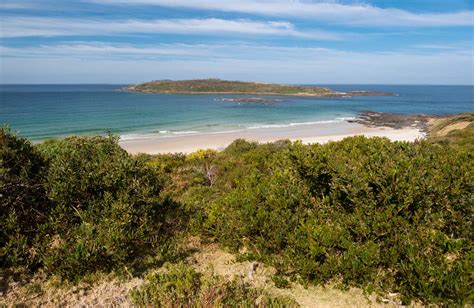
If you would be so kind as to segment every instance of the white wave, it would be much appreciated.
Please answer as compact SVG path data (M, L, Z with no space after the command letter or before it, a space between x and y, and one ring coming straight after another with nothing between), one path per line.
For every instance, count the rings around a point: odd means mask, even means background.
M319 121L303 122L299 122L283 124L267 124L255 125L247 127L247 129L252 129L271 128L280 128L297 126L310 125L321 124L334 123L338 123L353 119L355 118L346 117L348 118L344 118L340 117L342 118L337 118L333 120L323 120Z
M184 131L180 131L160 130L154 133L140 134L126 134L121 136L121 140L144 139L149 139L154 137L165 138L176 136L185 135L208 135L221 134L241 132L247 130L261 129L272 128L281 128L299 126L320 124L337 123L355 119L354 117L339 117L332 120L326 120L303 122L299 122L279 124L256 124L249 126L245 124L238 124L235 126L240 127L240 129L216 131L198 131L194 130Z
M120 135L120 140L124 141L125 140L143 139L148 139L153 138L153 136L149 134L123 134L125 135Z
M334 119L341 121L355 120L357 118L353 117L338 117Z

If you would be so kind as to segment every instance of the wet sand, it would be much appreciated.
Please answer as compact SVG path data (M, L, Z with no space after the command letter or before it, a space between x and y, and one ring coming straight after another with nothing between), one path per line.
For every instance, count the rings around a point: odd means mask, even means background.
M412 141L423 138L424 134L419 128L413 127L400 128L384 127L371 127L358 123L341 122L339 123L324 123L303 125L290 127L249 129L236 132L227 132L173 136L161 136L157 135L144 138L124 140L120 140L120 145L130 153L134 154L141 153L153 154L164 153L189 153L201 149L209 149L222 150L233 141L240 138L252 141L263 142L273 142L278 140L287 139L294 141L299 140L306 144L317 143L325 143L331 141L338 141L350 136L363 135L367 137L373 137L375 136L386 137L393 141Z

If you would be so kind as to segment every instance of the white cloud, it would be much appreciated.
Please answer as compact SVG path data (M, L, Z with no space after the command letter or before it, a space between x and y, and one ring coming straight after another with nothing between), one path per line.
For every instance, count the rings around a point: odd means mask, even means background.
M302 57L307 58L315 57L327 52L334 52L334 50L323 48L313 48L285 47L244 44L184 44L180 43L168 44L161 44L150 46L136 46L128 44L118 43L88 42L69 42L67 43L35 46L29 47L14 47L0 46L0 54L4 57L39 58L66 58L89 59L135 59L139 60L154 59L162 59L165 57L180 58L204 58L202 57L217 59L223 58L242 59L263 59L267 58L283 60L288 60Z
M253 14L272 16L281 16L310 18L314 20L338 24L361 26L416 26L427 27L450 26L469 26L474 25L474 11L464 11L445 13L417 13L394 8L382 8L365 4L342 4L334 1L310 2L305 2L297 0L222 0L218 1L212 0L84 0L91 2L114 5L156 5L160 6L184 8Z
M289 83L370 83L473 84L474 65L472 61L472 50L443 50L431 51L408 50L388 52L357 52L333 49L247 45L243 44L219 45L193 44L165 44L153 46L135 46L124 44L85 43L84 42L23 48L0 47L2 74L0 82L8 83L63 82L82 82L131 83L154 79L170 78L174 79L214 77L234 79Z
M245 43L213 44L186 44L180 43L145 45L134 45L122 43L87 42L68 42L46 45L23 47L10 47L0 45L0 53L2 57L41 58L53 58L108 59L114 60L133 59L143 60L154 59L162 59L169 56L171 60L177 57L187 58L234 59L291 61L295 62L302 61L314 61L318 59L331 57L336 62L343 58L354 57L361 55L371 55L375 57L400 55L423 56L436 54L472 56L472 51L469 46L459 45L415 45L410 49L373 52L358 52L318 47L293 47L249 44Z
M436 50L471 50L471 52L474 48L474 42L470 41L472 42L467 42L447 43L443 43L417 44L412 47L419 49Z
M162 33L223 35L234 34L256 35L289 36L312 39L333 40L343 39L344 35L330 32L313 30L304 32L296 30L292 23L280 21L256 21L240 19L236 20L227 20L214 18L202 19L166 19L144 20L113 20L49 18L45 17L8 17L3 17L0 37L5 38L17 37L40 36L46 37L57 36L100 35L123 34L158 34Z
M126 44L118 44L95 42L75 42L71 43L48 45L20 48L0 46L0 56L5 57L34 58L66 58L89 59L121 59L126 58L130 59L135 58L141 59L162 57L169 56L177 57L184 56L199 56L208 55L208 47L201 45L191 45L181 44L161 45L149 47L137 47Z

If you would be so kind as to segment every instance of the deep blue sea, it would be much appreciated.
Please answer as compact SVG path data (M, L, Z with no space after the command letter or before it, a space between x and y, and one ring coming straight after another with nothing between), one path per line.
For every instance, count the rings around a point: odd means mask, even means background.
M119 89L125 85L0 85L0 122L7 125L20 135L37 141L57 137L72 135L102 135L111 132L125 139L157 134L165 136L204 133L212 133L269 127L291 126L319 122L336 122L355 117L362 111L376 111L402 113L433 114L438 115L474 111L474 86L424 86L380 85L322 85L338 91L364 90L393 92L399 96L387 97L316 98L268 96L287 100L287 102L271 103L247 103L225 102L220 99L227 97L243 97L245 96L211 95L149 94L126 92Z

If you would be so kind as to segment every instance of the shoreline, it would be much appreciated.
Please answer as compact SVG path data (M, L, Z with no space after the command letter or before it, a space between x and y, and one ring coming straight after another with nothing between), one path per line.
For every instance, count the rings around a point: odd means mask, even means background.
M190 153L202 149L222 150L236 139L243 139L262 143L273 142L284 139L295 141L299 140L305 144L320 143L326 143L332 141L338 141L351 136L363 135L367 137L385 137L393 141L413 141L424 138L425 134L420 127L409 127L395 128L387 126L369 126L364 124L346 121L341 122L309 124L291 127L249 129L236 132L221 132L217 134L204 133L191 135L169 136L152 136L144 138L121 140L119 142L120 146L130 153L135 154L141 153L148 154L181 153Z

